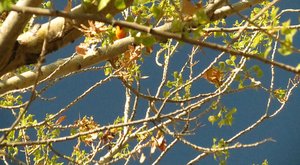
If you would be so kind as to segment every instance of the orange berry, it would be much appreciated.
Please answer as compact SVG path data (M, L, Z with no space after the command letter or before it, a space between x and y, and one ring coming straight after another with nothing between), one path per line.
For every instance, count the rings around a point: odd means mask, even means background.
M116 26L116 37L117 39L121 39L126 37L126 33L124 29L125 28L119 27L121 26Z

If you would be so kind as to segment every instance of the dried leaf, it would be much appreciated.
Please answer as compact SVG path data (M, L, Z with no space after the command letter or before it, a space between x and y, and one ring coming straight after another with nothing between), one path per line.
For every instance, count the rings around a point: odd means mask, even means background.
M66 116L61 116L56 120L55 124L58 125L66 119Z
M153 47L146 47L146 52L147 54L151 54L153 51Z
M156 144L155 143L157 142L153 141L151 144L151 146L150 153L153 154L155 152L156 148Z
M219 69L215 68L211 67L213 68L208 69L203 75L202 77L208 81L209 82L216 85L217 86L221 86L222 84L223 74Z
M64 9L65 12L70 12L72 8L72 0L68 0L66 7Z
M167 146L166 141L164 136L162 136L158 139L157 140L157 146L161 151L165 151L165 150Z
M81 32L85 34L84 35L88 37L92 37L94 39L89 39L93 41L95 40L95 42L99 42L96 40L100 40L97 38L99 38L99 34L103 32L107 31L108 28L106 27L104 23L96 21L90 21L89 19L88 24L89 26L88 27L82 24L77 29L81 31Z
M79 125L79 132L84 132L89 131L94 129L99 128L99 126L93 119L93 117L87 118L89 117L84 117L83 119L79 120L76 121L75 124ZM94 140L98 138L98 134L97 133L93 133L91 134L85 135L80 137L80 140L84 142L87 145L91 145Z
M145 154L143 152L140 157L140 158L139 162L141 163L145 163L144 162L146 158Z
M87 50L87 46L88 48L87 44L83 43L79 43L81 44L77 46L76 46L75 50L76 48L76 53L81 55L85 55Z
M163 140L161 144L161 145L158 146L161 151L165 151L167 146L166 140Z
M202 8L202 4L201 3L194 5L192 1L190 0L182 0L181 9L181 13L184 15L191 16L195 14L198 10Z
M157 146L157 144L156 140L153 136L150 142L151 147L150 152L152 155L155 151Z
M165 150L167 146L164 134L162 131L158 131L155 139L156 145L161 151L165 151Z

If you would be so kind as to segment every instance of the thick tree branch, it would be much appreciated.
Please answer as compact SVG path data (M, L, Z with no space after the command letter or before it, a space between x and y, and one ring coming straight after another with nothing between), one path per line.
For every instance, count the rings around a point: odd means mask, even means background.
M82 35L75 27L81 24L86 24L86 19L88 18L81 19L77 17L72 17L85 13L84 8L80 5L75 8L69 14L57 11L49 11L41 9L20 8L17 6L13 6L12 10L21 12L26 13L30 13L46 15L53 16L60 16L76 20L71 22L64 18L57 18L49 22L51 26L48 34L47 53L57 50L73 41ZM45 23L37 32L35 36L29 33L25 34L19 37L18 42L21 45L15 51L15 56L14 60L6 61L9 62L0 72L0 76L23 65L35 63L38 56L41 50L42 42L45 36L45 33L48 27L48 23ZM211 20L215 20L223 18L235 13L246 9L254 5L263 1L264 0L250 0L246 2L240 2L232 5L232 7L226 6L218 9L214 11L212 15ZM88 11L93 13L97 13L97 17L103 19L107 13L114 15L120 12L120 10L118 10L113 6L114 1L110 1L110 3L102 10L98 12L94 9ZM128 0L126 5L129 6L132 2L132 0Z
M48 23L43 24L39 30L34 34L30 32L25 33L19 36L17 44L19 46L13 50L15 58L10 60L6 60L6 65L0 71L0 76L21 66L29 64L36 63L40 53L41 52L44 39L46 36L48 41L46 51L47 54L51 52L55 51L72 42L82 36L82 33L75 27L80 27L81 24L87 24L87 19L75 20L71 20L64 18L56 18ZM74 8L69 14L80 14L89 13L97 15L97 17L101 18L105 18L108 13L114 16L115 15L122 11L117 9L116 9L114 4L114 0L111 0L105 8L100 11L97 11L97 7L93 6L86 9L84 6L80 5ZM24 8L16 6L12 6L12 8L16 8L24 14L30 14L27 12L22 12ZM129 0L125 2L128 7L133 1L133 0ZM45 35L47 31L47 36ZM14 45L14 43L9 45Z
M121 40L116 41L113 45L106 47L99 48L94 54L88 55L82 56L84 55L77 55L73 58L71 60L68 58L56 61L57 62L41 67L41 74L38 78L38 82L46 78L51 74L61 65L65 63L65 61L70 60L54 74L53 77L58 77L68 73L82 69L99 63L113 57L118 55L128 50L128 45L134 43L134 37L128 37ZM8 91L15 89L19 89L27 87L33 85L33 83L37 77L37 71L29 71L20 75L12 77L4 81L0 81L0 93L2 94Z
M163 31L169 29L171 25L167 24L157 28L152 28L134 23L127 22L123 21L116 21L98 18L93 15L74 15L66 13L58 13L58 15L66 16L72 18L76 17L80 19L85 19L96 20L101 21L134 29L144 32L147 32L156 36L168 38L172 38L189 43L202 46L240 56L242 56L258 60L278 67L291 72L299 73L299 70L293 67L274 61L269 60L254 54L250 54L245 52L231 49L224 46L219 45L212 43L186 38L185 38L180 35ZM89 66L100 62L106 60L115 55L120 54L127 50L127 45L134 42L133 38L129 39L119 40L117 43L124 41L124 44L119 44L120 48L117 49L118 45L111 45L112 49L109 46L106 52L104 48L98 49L104 53L107 53L107 56L102 55L98 57L91 56L87 56L84 58L80 56L74 58L60 71L54 77L60 76L69 72L75 71ZM0 93L4 93L10 90L14 89L18 89L26 87L31 86L33 81L36 77L36 73L32 71L23 74L19 76L16 76L4 81L0 81ZM54 71L57 67L65 62L65 60L60 60L53 64L47 65L42 68L43 76L41 76L39 80L43 80L45 78ZM119 49L118 53L109 50L114 50ZM45 13L47 11L42 9ZM51 11L46 10L50 13ZM130 40L130 42L126 42Z
M227 47L212 43L199 41L194 39L184 37L180 34L176 34L168 32L171 28L171 23L167 23L157 28L153 28L135 23L123 21L119 21L111 20L93 15L85 14L70 14L65 12L31 8L27 7L22 9L14 8L12 9L15 10L22 11L28 13L33 13L43 15L64 17L72 19L85 20L92 20L104 22L113 25L119 25L128 28L137 30L143 32L149 33L158 37L171 38L188 43L201 46L228 53L235 55L242 56L258 60L268 64L271 64L282 69L295 73L299 73L299 70L291 66L280 63L275 61L271 61L260 56L255 54L246 53L238 50L231 49ZM241 2L237 4L238 7L241 3L245 3L251 6L255 2L261 2L257 0L246 2ZM246 8L239 7L235 10L242 10ZM239 11L229 13L232 14Z
M16 44L16 40L19 35L23 30L27 23L30 19L32 15L32 14L19 13L14 11L11 11L3 23L0 29L0 71L7 67L9 61L15 59L15 53L13 49L17 46ZM25 6L30 6L35 7L41 4L42 0L21 0L15 5L21 8Z

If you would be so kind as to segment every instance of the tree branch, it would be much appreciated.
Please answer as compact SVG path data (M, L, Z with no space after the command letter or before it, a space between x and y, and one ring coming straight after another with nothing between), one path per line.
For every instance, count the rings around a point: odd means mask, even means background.
M15 53L13 49L18 46L16 42L16 40L19 35L23 30L27 23L30 19L32 15L32 14L19 13L14 11L11 11L3 23L0 29L0 71L7 67L7 66L10 61L15 59L16 57ZM30 6L35 7L41 4L42 0L20 0L16 5L16 6L21 8L26 6Z
M266 1L267 0L249 0L245 1L241 1L237 3L233 4L229 6L225 6L218 9L214 11L213 15L210 18L211 21L219 20L220 19L225 18L236 13L252 7L253 6L259 3Z
M113 25L119 25L128 28L151 34L158 37L170 38L174 39L195 45L197 45L219 51L228 53L234 55L242 56L253 59L261 61L265 63L270 64L293 73L300 73L300 70L288 65L274 61L269 60L256 54L247 53L237 50L231 49L225 46L223 46L213 43L200 41L195 39L187 38L179 34L172 33L168 32L171 28L171 23L167 23L157 28L153 28L135 23L131 22L111 20L94 15L88 14L71 14L61 11L55 11L43 9L39 9L27 7L22 9L22 10L14 7L13 10L22 11L28 13L32 13L49 16L54 16L70 18L70 19L89 20L99 21ZM232 14L246 8L238 7L235 11L230 13ZM251 4L255 2L260 2L260 0L254 0L248 2ZM246 5L247 4L249 5L247 1ZM240 5L240 3L237 4Z
M120 40L116 41L113 45L106 47L99 48L94 54L82 56L83 55L77 55L70 60L67 58L60 60L48 65L41 67L41 74L38 78L38 82L48 77L57 68L61 65L65 63L68 59L70 61L62 67L51 77L58 77L68 73L82 69L90 66L95 65L101 62L118 55L128 50L128 45L134 43L134 37L130 37ZM7 92L14 89L20 89L31 86L37 77L37 71L28 71L18 75L10 78L4 81L0 80L0 94Z
M42 49L43 41L46 36L48 41L46 52L47 54L57 50L63 47L77 39L83 35L76 27L80 27L81 23L82 24L88 25L87 19L74 20L70 20L65 18L56 18L51 21L42 25L34 35L30 32L27 32L18 37L18 46L13 50L15 59L7 61L6 65L0 71L0 76L21 66L36 63L40 53ZM100 18L105 18L108 13L113 16L122 11L117 9L116 9L114 4L114 0L111 0L107 6L103 9L101 11L97 11L97 7L93 6L87 9L81 5L79 5L73 9L69 14L77 14L90 13L90 15L96 15ZM29 12L25 12L25 7L13 6L12 5L11 9L16 9L15 11L21 12L25 15L30 14ZM128 7L133 1L133 0L129 0L125 2ZM39 10L44 10L37 8L33 8ZM8 44L13 46L14 44ZM48 28L50 23L50 28ZM21 27L16 26L17 28Z
M76 7L69 13L52 10L41 9L33 8L21 8L17 6L12 6L12 10L17 11L24 13L31 13L43 15L54 16L61 16L65 18L58 18L55 19L50 22L51 26L47 37L49 37L49 43L47 43L47 53L57 50L73 41L82 35L74 26L78 26L81 24L87 24L87 19L95 20L96 15L93 19L90 17L77 17L86 12L81 5ZM32 34L25 34L21 36L18 40L20 44L17 50L13 50L16 52L16 58L12 61L4 68L0 72L0 76L23 65L35 63L38 56L41 50L41 47L45 32L48 26L48 23L42 25L40 29L39 29L34 37ZM254 5L263 1L264 0L250 0L247 2L241 2L234 4L230 7L226 6L216 10L210 19L213 20L217 20L235 13L246 9ZM119 10L115 9L113 5L114 1L110 1L111 4L108 4L107 7L97 13L97 20L104 22L109 23L107 20L103 21L107 13L114 15L120 12ZM65 25L66 19L67 18L71 18L77 21ZM132 0L126 2L128 7L132 2ZM95 13L97 11L91 10ZM62 35L56 35L60 33ZM92 14L88 15L91 16Z

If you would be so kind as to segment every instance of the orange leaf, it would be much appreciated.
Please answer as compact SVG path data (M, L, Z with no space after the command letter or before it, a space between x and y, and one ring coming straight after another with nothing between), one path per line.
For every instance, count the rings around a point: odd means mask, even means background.
M202 77L208 81L209 82L218 86L222 85L223 74L219 69L215 68L211 68L209 69L204 73Z
M163 140L162 142L158 147L161 151L165 151L167 146L166 141L167 140Z
M166 141L163 135L161 136L157 139L157 146L161 151L165 151L166 147L167 147L166 142Z
M83 43L79 43L81 44L77 46L76 46L75 50L76 48L76 53L81 55L85 55L87 50L87 44Z
M195 6L191 0L182 0L181 9L181 13L184 15L192 16L193 15L201 8L202 8L202 7L201 3L200 3L196 5Z
M66 116L61 116L56 120L55 124L58 125L66 119Z

